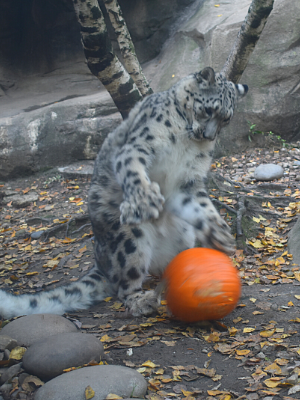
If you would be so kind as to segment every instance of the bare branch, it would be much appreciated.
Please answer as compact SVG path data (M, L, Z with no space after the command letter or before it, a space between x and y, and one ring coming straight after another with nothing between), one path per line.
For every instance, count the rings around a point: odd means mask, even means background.
M132 79L113 51L106 27L105 21L97 0L73 0L75 10L81 29L81 34L83 46L88 66L91 71L102 83L108 91L123 117L127 116L129 112L142 97L141 93Z
M239 31L235 44L222 70L227 79L236 83L238 82L247 65L248 61L263 30L269 15L273 8L274 0L253 0L249 8L248 13Z
M122 56L123 57L124 65L130 75L136 84L143 97L154 92L151 89L146 77L144 75L140 64L136 55L134 46L120 7L117 0L103 0L106 8L112 25L116 34L117 39Z

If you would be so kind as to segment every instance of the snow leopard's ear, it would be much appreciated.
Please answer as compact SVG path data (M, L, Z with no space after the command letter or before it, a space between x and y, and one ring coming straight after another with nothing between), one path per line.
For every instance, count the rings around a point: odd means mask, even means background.
M204 83L203 81L207 81L205 82L209 84L214 84L215 82L215 74L214 70L210 67L206 67L198 73L195 74L196 78L196 79L199 84Z

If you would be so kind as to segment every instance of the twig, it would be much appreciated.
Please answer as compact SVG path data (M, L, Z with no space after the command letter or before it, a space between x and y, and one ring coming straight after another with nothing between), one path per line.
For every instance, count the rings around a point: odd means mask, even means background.
M67 226L65 234L66 236L68 235L68 231L71 223L75 221L75 222L89 219L89 218L88 214L83 214L85 215L82 215L76 218L77 217L70 219L67 223L66 222ZM79 230L81 229L80 227Z
M241 183L237 182L234 182L228 178L227 178L222 175L218 173L215 173L216 178L221 181L221 180L225 180L226 181L232 185L234 186L238 186L242 188L244 188L244 187Z
M211 200L216 203L220 205L225 208L231 212L235 214L237 214L237 211L231 207L224 203L216 199L212 198Z
M91 226L91 223L87 223L89 224L86 224L82 226L78 229L77 230L72 232L72 236L73 235L77 233L83 229L88 226Z
M239 237L243 235L242 224L242 217L246 210L245 203L245 198L238 195L237 197L238 203L238 208L236 221L237 227L237 237Z
M50 219L43 218L39 217L33 217L31 218L30 218L26 220L26 224L28 224L33 223L34 225L34 221L44 222L48 223L48 224L52 222Z

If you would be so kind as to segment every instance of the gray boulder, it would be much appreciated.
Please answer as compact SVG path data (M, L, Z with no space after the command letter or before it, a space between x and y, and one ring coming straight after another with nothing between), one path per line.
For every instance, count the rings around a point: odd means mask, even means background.
M65 332L78 332L76 326L70 321L62 316L50 314L36 314L34 315L30 315L23 317L17 319L4 326L4 327L0 332L0 336L4 335L15 339L19 345L29 346L38 341L53 335Z
M248 139L249 127L247 121L255 123L258 130L265 132L271 131L288 140L300 140L300 98L299 94L300 50L299 42L300 32L300 25L297 18L300 13L300 3L287 0L275 0L273 10L270 15L265 27L246 68L240 82L249 85L249 91L247 95L239 104L231 123L222 130L218 144L217 155L241 151L246 148L251 146L258 140L265 140L265 136L258 136L250 143ZM150 78L152 86L155 90L165 89L184 76L209 65L218 70L222 69L236 38L239 29L246 16L251 0L236 0L220 3L220 7L215 7L216 2L212 0L207 0L194 16L183 23L177 30L174 36L167 41L157 59L145 66L145 73Z
M87 367L69 372L53 379L38 389L35 396L35 400L65 400L84 399L85 390L89 385L95 393L93 400L102 400L106 398L108 394L112 393L124 398L143 398L147 389L147 383L144 377L135 370L125 367L113 365L101 365L99 366Z
M63 333L46 338L31 345L24 355L23 360L23 366L26 371L31 374L37 376L43 380L48 380L53 378L58 375L62 374L64 369L82 366L92 361L99 363L104 354L103 346L101 342L93 335L76 332L69 333Z
M288 235L288 247L289 253L293 254L293 263L300 265L300 219L299 217L296 223L291 230Z
M283 176L284 172L282 166L274 164L261 164L255 169L254 174L255 179L261 181L270 181L275 179L279 179Z
M0 179L6 179L31 174L35 172L70 163L80 160L89 160L95 158L106 135L120 123L121 117L107 92L92 95L63 101L46 106L39 107L33 111L21 112L10 117L0 118L0 152L1 160Z

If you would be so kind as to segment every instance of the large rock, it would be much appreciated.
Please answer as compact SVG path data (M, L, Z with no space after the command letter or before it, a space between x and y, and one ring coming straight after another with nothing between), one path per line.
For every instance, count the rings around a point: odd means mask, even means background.
M15 320L4 326L0 332L0 336L3 335L8 336L17 341L18 345L22 345L29 346L38 341L53 335L66 332L78 332L76 326L70 321L62 316L50 314L36 314L22 317Z
M297 222L291 230L288 235L288 247L289 253L293 254L293 263L300 265L300 218L298 218Z
M103 92L94 95L68 100L42 107L37 107L37 109L0 119L0 155L1 159L0 180L29 174L56 166L63 165L79 160L94 159L106 135L120 123L121 118L107 92Z
M37 376L43 380L49 380L63 373L63 370L72 367L78 367L93 361L99 363L104 354L103 346L101 342L93 335L76 332L71 333L62 333L57 335L51 336L33 344L25 353L23 359L23 366L26 371L33 375Z
M53 70L39 78L28 78L11 83L10 78L6 80L0 64L0 113L3 117L0 121L0 155L2 162L0 170L0 180L27 174L58 165L65 165L79 160L93 159L108 132L115 128L121 120L108 94L103 92L95 94L100 88L99 81L91 75L74 40L79 40L79 33L72 32L70 44L64 41L66 37L60 27L55 41L57 48L51 53L61 64L61 71L54 62ZM149 61L144 66L144 71L155 91L165 90L181 78L208 65L220 70L228 57L239 29L247 13L251 0L236 0L220 3L218 8L214 0L177 0L171 4L169 0L137 1L121 0L121 4L139 56L142 61ZM300 25L297 18L300 13L300 1L275 0L273 10L240 81L249 85L249 93L240 103L231 123L222 131L217 148L217 155L241 151L258 141L263 142L266 136L257 135L249 142L249 127L247 121L256 125L257 130L279 134L285 139L295 141L300 139L300 91L298 80L300 69ZM32 13L52 26L54 32L56 12L49 1L45 7L35 2L40 12ZM15 15L12 11L0 27L4 32L7 26L17 28ZM68 27L75 23L69 8L68 13ZM16 13L21 0L13 0ZM34 58L29 60L31 65L38 65ZM69 49L74 48L73 59ZM158 53L162 49L156 58L148 60ZM13 71L10 63L7 71ZM82 96L71 100L66 100L71 97ZM44 46L49 56L48 46Z
M240 81L249 86L249 91L246 97L240 102L230 125L222 130L219 141L218 155L231 152L239 152L259 140L265 140L265 136L256 135L250 144L248 139L249 127L247 121L257 124L256 129L266 132L272 131L288 140L300 140L300 89L299 85L300 61L300 48L299 44L300 30L300 25L297 18L300 13L300 2L291 2L287 0L275 0L273 10L269 17L265 27ZM217 70L221 70L228 56L236 38L239 29L247 13L251 0L236 0L221 3L219 7L215 7L216 2L212 0L207 0L195 15L180 26L175 35L166 42L161 53L157 59L146 66L145 71L151 81L152 87L156 90L166 89L172 84L187 74L198 70L209 65Z
M55 378L48 382L37 391L35 396L35 400L65 400L84 399L85 390L89 385L95 393L93 400L102 400L106 398L108 394L115 394L124 398L143 398L147 389L147 383L143 376L136 371L126 367L111 365L100 365L102 366L87 367L66 373Z

